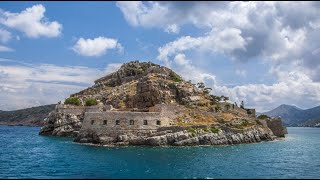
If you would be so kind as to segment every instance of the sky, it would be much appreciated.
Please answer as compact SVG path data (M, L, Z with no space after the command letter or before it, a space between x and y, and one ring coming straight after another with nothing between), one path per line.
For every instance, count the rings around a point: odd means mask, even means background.
M127 2L123 1L95 2L10 2L0 2L0 110L13 110L60 102L70 95L93 85L95 80L117 70L122 64L133 60L150 61L171 68L184 78L195 83L202 82L213 89L212 94L229 96L230 100L239 104L243 100L246 107L253 108L260 112L268 111L282 104L294 105L303 109L314 107L320 105L320 31L320 2L314 2L169 2Z

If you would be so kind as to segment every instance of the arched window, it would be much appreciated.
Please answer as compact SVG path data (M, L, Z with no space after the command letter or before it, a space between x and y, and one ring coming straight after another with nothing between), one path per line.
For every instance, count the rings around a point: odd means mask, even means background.
M146 120L144 120L143 123L144 125L148 125L148 121Z
M91 120L91 125L95 124L94 123L94 120Z
M134 120L130 120L130 125L134 125Z
M116 125L120 125L120 120L116 120Z
M103 123L103 125L107 125L107 120L104 120Z

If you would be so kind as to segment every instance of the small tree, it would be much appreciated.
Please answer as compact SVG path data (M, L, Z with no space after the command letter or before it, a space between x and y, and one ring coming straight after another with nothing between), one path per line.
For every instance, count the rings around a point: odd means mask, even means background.
M230 108L230 104L226 104L225 108L226 106L226 110L229 110Z
M270 118L270 117L264 114L260 115L256 118L261 119L266 119Z
M199 82L198 84L197 82L198 88L203 89L205 88L205 86L203 82Z
M177 74L173 72L169 72L171 73L169 75L172 80L176 82L180 82L184 80Z
M210 92L211 90L212 92L212 88L204 88L204 92L205 94L209 94Z
M240 108L244 109L244 102L242 100L241 103Z
M79 106L81 103L79 98L75 97L70 97L66 99L65 100L64 104L67 104Z
M222 109L221 108L218 104L216 107L215 105L215 111L218 112Z
M96 99L90 98L86 100L85 105L88 106L93 106L98 104Z
M220 102L221 101L221 97L217 96L216 97L217 102Z

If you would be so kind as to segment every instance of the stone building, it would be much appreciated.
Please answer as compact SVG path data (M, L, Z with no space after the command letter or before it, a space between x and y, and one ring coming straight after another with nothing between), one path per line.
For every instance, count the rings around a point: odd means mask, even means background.
M121 134L128 134L151 133L156 132L159 127L171 126L172 122L172 110L174 108L164 104L158 104L154 106L149 108L148 112L140 112L136 110L128 111L120 111L116 109L109 105L83 106L78 106L58 104L56 107L55 111L62 113L70 113L74 114L78 116L83 116L83 120L81 130L86 131L93 131L99 134L103 134L111 137L115 137Z

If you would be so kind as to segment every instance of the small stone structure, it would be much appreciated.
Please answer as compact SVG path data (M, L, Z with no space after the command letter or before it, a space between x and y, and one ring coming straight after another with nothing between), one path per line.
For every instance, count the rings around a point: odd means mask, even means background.
M226 102L220 102L219 105L222 109L224 111L232 111L242 115L248 115L250 117L254 117L255 119L256 115L255 109L249 109L245 108L245 109L239 107L233 104Z

